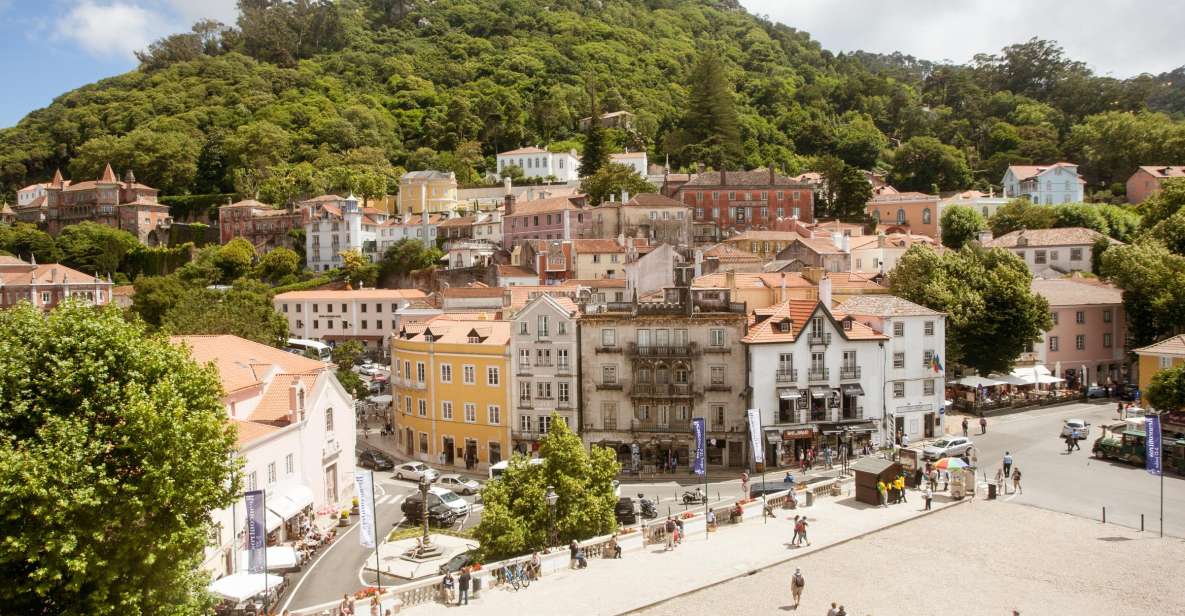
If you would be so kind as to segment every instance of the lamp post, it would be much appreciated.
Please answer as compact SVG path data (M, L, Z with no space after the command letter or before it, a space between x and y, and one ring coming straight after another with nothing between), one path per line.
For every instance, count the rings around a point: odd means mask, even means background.
M850 463L852 432L849 426L844 426L841 435L841 442L843 443L842 458L842 465L841 476L847 476L850 467Z
M545 499L547 503L549 512L549 543L554 546L558 542L555 533L555 512L559 496L554 490L553 486L549 485L546 490Z
M428 502L428 498L430 483L427 476L421 475L419 482L419 488L421 495L421 508L423 531L419 552L422 554L430 551L429 523Z

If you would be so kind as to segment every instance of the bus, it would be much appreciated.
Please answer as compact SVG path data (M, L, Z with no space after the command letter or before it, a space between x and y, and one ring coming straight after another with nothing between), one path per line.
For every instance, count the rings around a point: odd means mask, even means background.
M327 362L331 360L331 348L325 343L313 340L301 339L295 339L289 338L287 342L286 350L293 353L308 356L315 356L316 359Z
M490 480L499 478L508 468L509 464L509 460L503 460L494 464L489 467L489 476ZM538 465L543 463L543 458L530 458L527 463L534 465Z

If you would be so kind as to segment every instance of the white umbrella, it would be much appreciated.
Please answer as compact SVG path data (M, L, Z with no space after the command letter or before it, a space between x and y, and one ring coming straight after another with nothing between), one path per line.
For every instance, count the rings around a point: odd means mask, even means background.
M283 577L269 574L254 574L243 572L239 572L218 579L210 584L209 589L211 593L236 602L243 602L263 592L268 588L275 587L282 583Z
M267 570L283 570L292 569L297 566L297 555L295 549L289 546L278 546L267 548L266 553ZM238 562L240 570L246 570L249 565L249 554L246 550L238 552Z
M984 378L977 375L971 375L960 379L955 383L969 387L992 387L1004 384L1000 381L989 378Z

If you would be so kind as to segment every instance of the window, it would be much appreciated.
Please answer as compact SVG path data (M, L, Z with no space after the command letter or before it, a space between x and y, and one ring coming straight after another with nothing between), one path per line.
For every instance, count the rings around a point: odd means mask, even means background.
M1112 341L1113 339L1111 333L1103 333L1103 348L1111 348L1113 343Z
M566 335L566 323L562 320L557 322L557 335L561 336Z
M543 399L552 399L551 390L551 382L537 382L537 397Z
M530 358L531 356L530 349L519 349L519 366L521 371L525 371L529 369L530 365Z
M924 208L922 214L922 220L923 224L931 224L931 210L928 208Z
M528 415L520 415L520 430L524 432L529 432L531 429L531 424L532 418Z
M475 384L476 380L475 372L475 366L471 365L463 365L463 383L469 385Z
M440 369L441 375L440 379L442 383L452 383L452 371L451 364L441 364Z
M901 381L897 381L893 383L893 398L903 398L905 395L905 383Z
M493 386L498 386L500 383L500 371L498 367L488 367L487 372L487 381L488 385Z
M935 379L926 379L923 383L923 394L927 396L933 395L935 391Z
M269 485L276 481L276 464L273 462L267 464L267 480Z
M416 367L417 382L421 383L421 384L425 382L426 375L425 364L422 362L417 362Z
M464 421L467 423L476 423L476 405L473 403L464 403Z
M1054 326L1058 325L1058 312L1054 311L1052 312L1051 313L1051 319L1052 323Z
M519 323L519 335L529 335L529 328L528 323L524 320Z
M893 368L905 368L905 352L895 352L893 355Z
M931 350L926 350L923 354L923 365L922 363L924 369L930 369L933 360L934 352Z
M288 313L289 311L289 306L287 303L283 303L285 304L282 304L283 311L284 313Z
M725 420L725 407L721 405L714 405L712 408L712 427L715 429L720 430L724 428Z
M519 398L520 402L529 402L531 399L531 383L527 381L519 381Z
M617 369L616 365L606 365L602 367L602 383L608 385L613 385L617 383Z
M601 344L605 347L611 347L616 346L616 329L601 329Z
M420 453L424 454L428 454L428 434L425 432L419 432L419 447Z
M319 304L314 303L313 305L312 303L312 312L315 313L319 312Z
M538 432L545 433L549 432L551 423L551 417L547 415L542 415L537 417L538 428Z
M924 336L934 336L935 323L934 321L924 321Z
M363 313L367 313L367 304L363 303L360 304L361 312Z
M567 382L557 382L558 401L562 403L566 403L570 402L570 398L569 389L570 384Z
M1166 369L1171 367L1171 363L1172 361L1170 357L1159 357L1159 367L1162 369Z
M710 332L710 345L714 347L721 347L725 346L725 329L712 329Z
M1059 350L1058 337L1056 336L1049 336L1048 343L1049 351L1053 351L1055 352Z
M1075 322L1078 324L1085 324L1085 311L1076 311L1075 316Z
M1076 336L1075 341L1075 345L1077 350L1085 350L1085 335L1080 334Z
M488 423L492 425L496 425L500 424L500 407L496 405L488 405Z
M1071 261L1081 261L1083 257L1083 250L1080 248L1070 248L1070 257Z
M294 455L290 453L285 456L285 462L286 474L289 475L293 474L295 470L294 463Z
M617 405L613 402L602 402L601 407L601 414L603 426L606 430L611 430L616 429L617 419Z
M710 366L710 383L713 385L724 385L725 371L723 366Z
M893 323L893 337L900 337L904 335L904 323L899 321Z
M1112 311L1109 309L1105 309L1102 314L1102 319L1104 323L1112 323Z
M334 427L333 408L327 408L325 418L326 432L331 433L334 431Z
M421 417L426 417L427 413L426 404L426 400L422 399L417 399L418 415Z
M441 411L442 419L447 420L453 420L453 405L451 401L442 401L441 405L442 405Z
M1047 252L1044 250L1036 250L1034 254L1034 264L1046 264L1047 260Z
M902 209L898 209L897 214L897 224L905 224L906 220L905 211Z
M557 368L560 370L565 370L569 369L569 350L566 348L557 348Z
M382 311L382 304L380 303L376 303L375 306L375 312L377 313L381 313Z
M247 485L248 490L252 491L258 489L257 480L257 473L253 471L248 474Z
M404 405L405 413L410 415L412 411L412 398L409 396L404 396Z

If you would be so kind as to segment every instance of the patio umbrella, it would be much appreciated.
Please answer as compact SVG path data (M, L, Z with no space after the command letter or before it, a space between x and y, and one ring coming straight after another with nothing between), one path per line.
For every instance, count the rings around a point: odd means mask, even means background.
M971 466L958 458L951 458L947 457L941 459L935 464L935 468L942 470L955 470L967 468Z
M273 588L282 583L284 578L269 574L254 574L243 572L239 572L218 579L212 582L208 588L211 593L236 602L242 602L263 592L268 588Z

